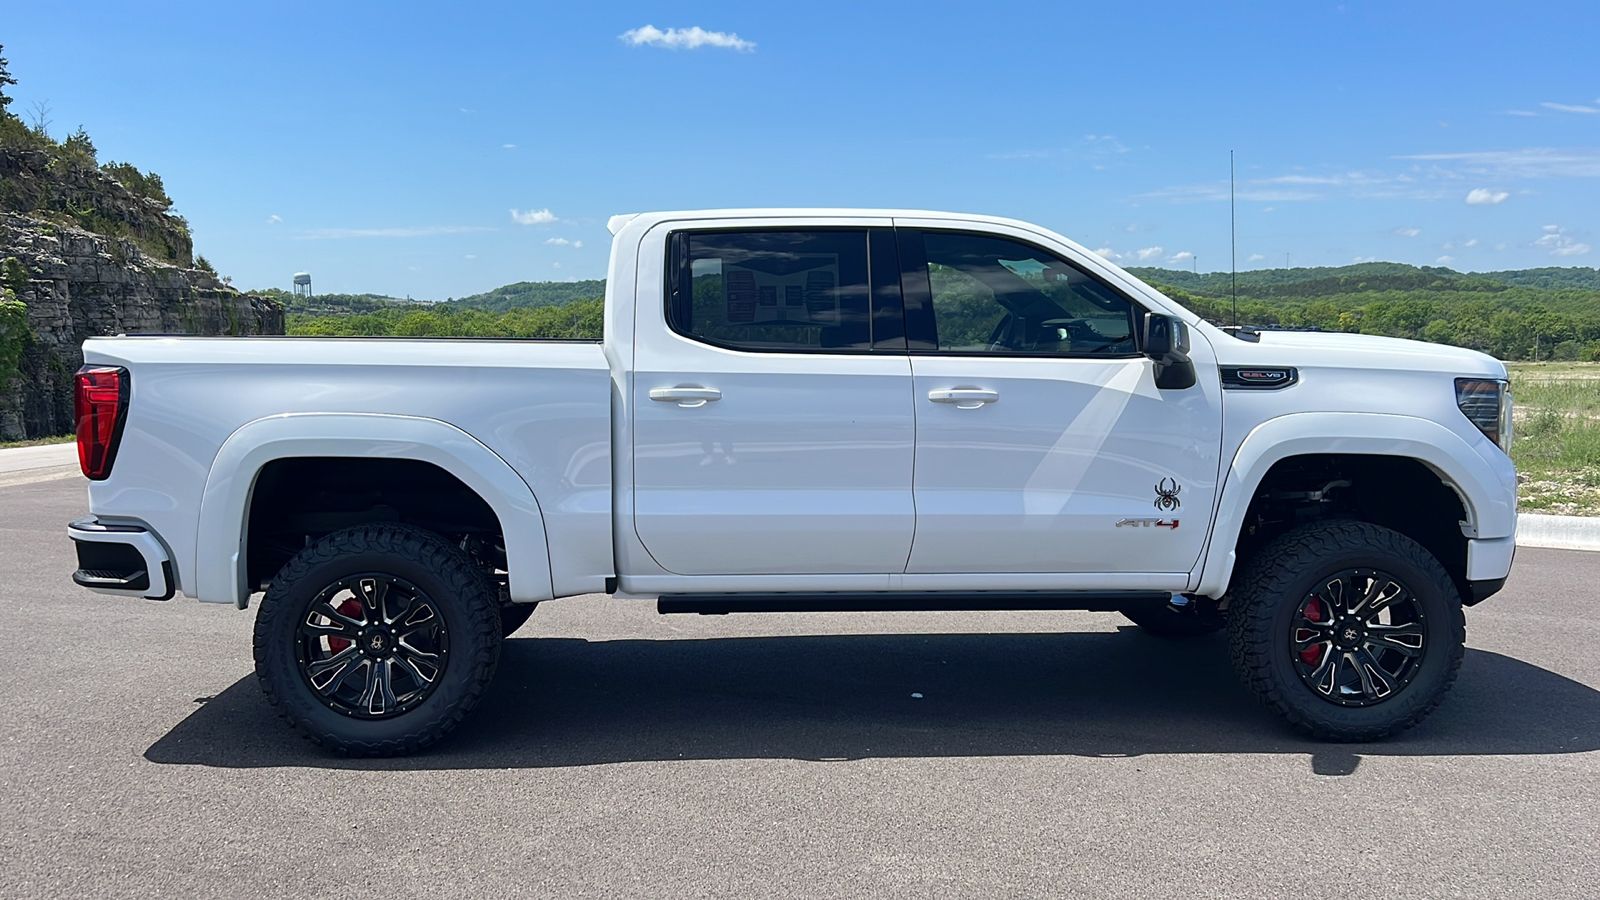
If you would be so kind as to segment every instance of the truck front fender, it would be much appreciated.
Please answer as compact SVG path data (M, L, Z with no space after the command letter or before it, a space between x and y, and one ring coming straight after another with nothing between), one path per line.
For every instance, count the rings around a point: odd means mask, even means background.
M1316 412L1284 415L1259 424L1241 442L1224 481L1212 534L1193 590L1202 596L1220 597L1229 584L1236 560L1235 547L1251 502L1261 482L1276 463L1291 457L1322 454L1378 455L1415 459L1426 466L1459 495L1466 516L1462 530L1468 538L1504 538L1515 534L1514 470L1509 459L1485 441L1492 453L1486 456L1461 436L1435 421L1415 417L1368 413Z
M195 594L201 601L235 603L241 610L247 606L249 593L246 552L250 502L260 470L272 460L312 457L407 458L440 466L477 493L498 516L506 543L510 597L517 602L534 602L553 598L548 547L541 509L529 487L503 459L463 430L437 419L380 414L342 414L301 413L269 416L241 426L224 442L211 466L203 492L196 543Z

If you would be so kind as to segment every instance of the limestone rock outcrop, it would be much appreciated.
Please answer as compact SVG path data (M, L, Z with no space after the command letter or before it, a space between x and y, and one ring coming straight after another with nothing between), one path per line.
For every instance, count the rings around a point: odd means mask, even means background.
M57 221L9 212L0 212L0 263L13 258L7 286L26 307L28 331L18 372L0 386L0 440L15 440L69 433L75 428L72 401L73 375L82 364L81 343L90 336L143 333L223 335L283 334L284 312L276 302L230 289L211 272L152 258L134 237L108 237ZM187 264L187 245L181 254Z

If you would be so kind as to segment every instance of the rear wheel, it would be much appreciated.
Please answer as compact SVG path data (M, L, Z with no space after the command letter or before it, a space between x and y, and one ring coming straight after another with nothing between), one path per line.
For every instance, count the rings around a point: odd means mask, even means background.
M477 703L495 671L501 640L501 624L494 589L465 554L431 532L404 525L379 524L348 529L318 539L295 556L273 580L256 620L254 645L258 677L269 700L283 717L319 746L351 756L387 756L408 753L429 746L451 730Z
M1265 704L1314 737L1339 741L1364 741L1385 737L1417 724L1437 706L1455 679L1464 653L1465 625L1458 590L1439 562L1420 545L1397 532L1367 523L1342 521L1314 524L1285 534L1259 552L1242 573L1228 609L1229 646L1237 672Z

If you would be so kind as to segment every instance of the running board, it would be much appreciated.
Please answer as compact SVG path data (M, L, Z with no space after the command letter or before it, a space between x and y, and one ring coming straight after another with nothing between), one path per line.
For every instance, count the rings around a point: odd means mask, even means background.
M1174 596L1172 592L1141 591L1061 592L1031 591L990 592L846 592L798 593L695 594L663 595L657 601L658 614L694 613L704 615L719 615L738 612L876 612L1065 610L1116 611L1133 608L1155 608L1167 606Z

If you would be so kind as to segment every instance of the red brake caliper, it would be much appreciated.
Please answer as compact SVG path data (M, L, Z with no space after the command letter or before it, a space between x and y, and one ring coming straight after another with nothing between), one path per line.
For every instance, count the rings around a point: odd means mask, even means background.
M337 607L338 612L353 619L359 619L363 616L362 606L359 600L353 597L346 600ZM347 639L329 636L328 641L330 653L336 655L349 647L351 642Z
M1324 649L1320 644L1310 646L1300 652L1300 658L1306 665L1316 667L1321 661ZM1304 617L1308 622L1319 623L1324 619L1319 598L1313 598L1307 604L1304 611Z

